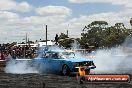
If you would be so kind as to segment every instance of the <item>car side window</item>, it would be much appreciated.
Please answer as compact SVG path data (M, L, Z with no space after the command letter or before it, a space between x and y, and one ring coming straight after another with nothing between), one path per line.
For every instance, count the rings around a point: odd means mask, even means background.
M41 57L44 58L49 58L49 53L42 53Z
M52 53L52 58L57 59L59 58L58 53Z
M45 54L45 58L52 58L52 53L49 52Z
M45 56L43 57L48 58L52 58L53 57L51 52L45 53Z
M46 52L48 53L43 53L41 56L41 57L46 58L55 59L59 59L60 58L58 53L54 52Z

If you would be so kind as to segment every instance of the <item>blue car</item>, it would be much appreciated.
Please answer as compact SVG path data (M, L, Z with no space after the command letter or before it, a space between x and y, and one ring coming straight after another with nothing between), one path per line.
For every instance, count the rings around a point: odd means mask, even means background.
M33 61L34 66L36 67L38 71L46 73L58 73L56 74L61 73L63 75L77 74L79 71L79 67L83 68L85 70L86 74L89 74L91 69L93 69L97 67L94 64L93 60L92 60L88 58L82 58L76 57L75 53L72 51L63 50L59 50L53 51L55 50L48 50L50 51L43 52L38 58L34 58Z

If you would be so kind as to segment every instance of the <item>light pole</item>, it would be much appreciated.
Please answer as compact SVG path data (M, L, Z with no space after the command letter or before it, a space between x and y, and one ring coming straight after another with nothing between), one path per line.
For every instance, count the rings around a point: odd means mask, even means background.
M24 51L24 58L26 58L26 53L27 41L27 34L26 32L25 40Z
M46 26L46 47L47 45L47 24Z
M131 30L132 28L132 17L130 20Z

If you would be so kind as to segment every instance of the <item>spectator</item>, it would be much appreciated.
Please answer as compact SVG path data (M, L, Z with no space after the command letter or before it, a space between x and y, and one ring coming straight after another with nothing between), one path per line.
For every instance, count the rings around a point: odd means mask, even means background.
M7 52L5 55L5 60L7 61L13 58L12 57L10 54L10 53Z
M0 53L1 59L1 60L5 60L4 52L2 52Z

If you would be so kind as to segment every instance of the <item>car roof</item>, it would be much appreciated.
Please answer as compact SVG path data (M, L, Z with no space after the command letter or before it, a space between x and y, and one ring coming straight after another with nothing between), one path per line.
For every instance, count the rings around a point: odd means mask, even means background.
M62 52L75 52L71 50L49 50L46 52L53 52L57 53Z

